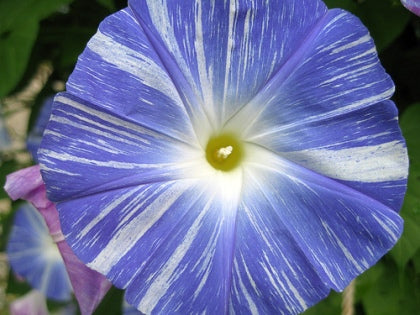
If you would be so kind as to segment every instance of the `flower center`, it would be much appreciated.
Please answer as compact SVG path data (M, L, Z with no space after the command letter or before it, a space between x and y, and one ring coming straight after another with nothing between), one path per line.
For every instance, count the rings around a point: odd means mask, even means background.
M206 158L209 164L213 167L218 170L225 171L230 171L237 167L242 159L243 155L242 145L234 135L230 134L219 134L219 135L211 137L208 142L206 148Z

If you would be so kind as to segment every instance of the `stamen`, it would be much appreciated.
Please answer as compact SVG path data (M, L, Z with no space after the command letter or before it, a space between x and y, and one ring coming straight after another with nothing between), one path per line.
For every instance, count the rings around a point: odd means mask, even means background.
M228 147L223 147L215 151L215 156L216 160L220 161L221 162L227 159L231 154L233 150L233 147L231 146L226 146Z
M223 133L216 136L211 137L207 143L206 152L206 158L209 164L218 170L225 171L230 171L236 168L240 163L242 159L243 155L243 146L241 141L233 134L227 133Z

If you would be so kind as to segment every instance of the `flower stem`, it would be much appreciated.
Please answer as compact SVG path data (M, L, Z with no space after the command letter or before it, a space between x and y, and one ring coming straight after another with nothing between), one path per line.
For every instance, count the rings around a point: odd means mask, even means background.
M342 309L342 315L354 315L354 302L355 284L355 280L354 278L344 290L342 296L342 305L341 303Z

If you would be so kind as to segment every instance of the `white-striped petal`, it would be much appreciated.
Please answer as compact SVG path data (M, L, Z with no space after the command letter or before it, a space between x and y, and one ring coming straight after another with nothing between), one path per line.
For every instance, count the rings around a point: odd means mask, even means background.
M111 112L119 117L150 129L165 133L170 136L192 144L198 141L195 133L199 128L207 129L205 115L202 110L190 96L187 103L185 95L188 87L179 88L176 84L178 80L173 80L174 74L168 72L166 66L133 15L131 10L127 8L112 15L102 22L97 32L89 42L85 50L80 56L77 64L67 83L67 91L95 105L98 109ZM194 125L193 122L200 122L200 125Z
M209 118L212 126L218 129L240 108L244 105L266 84L294 53L302 40L309 34L319 19L327 12L323 1L303 0L241 1L233 0L223 1L144 0L146 1L129 1L129 5L158 51L169 72L173 71L172 60L175 62L195 97ZM183 81L174 83L184 85Z
M84 195L125 186L133 186L145 183L170 180L187 177L204 176L203 172L196 171L201 167L204 153L192 144L183 142L161 132L154 131L112 114L103 111L99 108L66 93L62 93L56 97L51 118L43 139L43 147L39 150L44 180L49 183L48 190L50 199L54 201L67 198L66 196ZM86 177L91 178L86 182Z
M235 234L235 220L242 184L241 172L227 175L214 172L213 176L203 179L183 180L145 185L128 189L111 191L58 204L60 216L66 238L76 251L83 247L80 258L93 268L106 275L116 286L127 289L127 301L146 313L154 311L169 312L176 310L182 313L202 308L210 313L225 312L229 303L233 246L232 240ZM209 295L217 291L217 297L210 303L206 302Z
M269 220L274 217L280 226L284 225L296 243L327 287L337 290L342 290L355 277L371 266L395 244L402 231L402 220L393 209L355 190L279 157L271 152L261 148L255 148L252 161L248 162L247 172L248 176L244 176L244 182L255 182L255 188L248 192L245 187L243 198L247 205L247 191L251 199L257 188L263 196L257 199L262 202L266 202L271 206L264 210L264 219ZM266 248L274 248L272 244ZM278 241L282 243L281 237Z

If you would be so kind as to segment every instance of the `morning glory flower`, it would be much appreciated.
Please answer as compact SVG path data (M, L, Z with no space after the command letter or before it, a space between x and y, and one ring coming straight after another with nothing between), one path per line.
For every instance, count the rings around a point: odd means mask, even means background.
M341 291L355 277L377 262L395 243L401 234L403 222L398 214L406 187L408 161L405 144L398 126L397 110L390 98L394 91L393 83L380 64L372 39L358 18L341 9L328 10L323 2L315 0L230 1L132 0L127 7L104 20L84 51L67 83L67 91L56 96L52 113L38 155L49 199L56 203L66 241L81 260L110 279L116 287L126 289L126 300L143 313L181 314L268 313L296 314L327 296L331 289Z
M69 279L79 306L82 315L87 315L92 314L112 285L105 277L97 272L86 267L75 255L66 242L62 233L57 210L55 206L46 196L46 189L41 177L39 166L35 165L21 170L8 175L6 181L4 189L13 200L22 199L26 200L31 203L34 207L26 205L41 214L31 213L31 217L36 217L38 225L42 226L42 229L36 229L36 233L32 233L35 241L41 238L46 238L50 250L55 253L55 258L60 261L60 265L66 274L66 279ZM29 273L32 278L42 274L36 271L42 270L51 271L51 265L42 261L38 264L39 270L31 269L27 272L22 267L30 265L32 260L28 259L30 253L38 261L42 259L48 251L42 250L41 253L33 250L31 245L34 241L31 238L27 239L28 229L25 222L24 229L13 228L8 247L8 254L11 260L11 264L19 274L25 275ZM57 290L56 286L52 286L47 281L43 280L43 287L46 287L48 292ZM22 253L22 249L28 248L30 245L30 251L26 251ZM29 302L33 301L33 297L23 300ZM53 281L61 282L63 279L58 278ZM27 304L18 302L17 306ZM51 239L56 244L51 244ZM63 281L63 285L69 282ZM36 289L40 286L34 286Z
M32 287L37 289L47 297L59 301L69 301L71 298L72 288L61 256L54 242L42 217L34 207L28 203L24 203L17 211L14 218L14 222L7 245L7 253L10 264L14 272L28 281Z
M420 0L401 0L402 4L409 10L418 16L420 16Z

